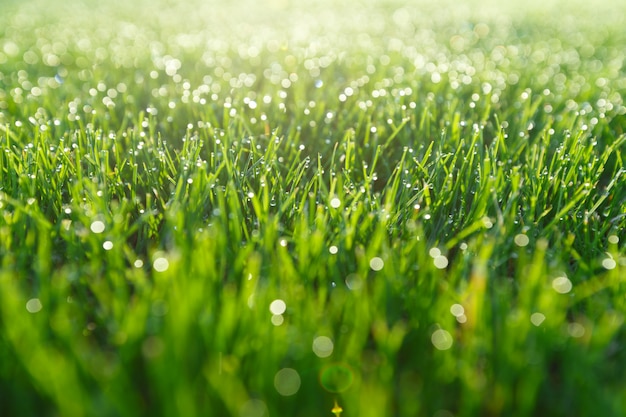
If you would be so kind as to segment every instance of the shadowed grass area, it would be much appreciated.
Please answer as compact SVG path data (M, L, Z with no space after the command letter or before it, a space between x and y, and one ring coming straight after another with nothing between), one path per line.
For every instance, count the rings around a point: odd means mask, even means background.
M615 2L598 5L553 1L504 6L489 2L439 3L389 1L298 4L290 1L246 2L226 6L213 2L95 2L84 0L71 5L40 1L6 2L0 7L0 402L8 415L43 416L341 416L620 416L625 413L626 177L623 155L626 141L626 66L624 7Z

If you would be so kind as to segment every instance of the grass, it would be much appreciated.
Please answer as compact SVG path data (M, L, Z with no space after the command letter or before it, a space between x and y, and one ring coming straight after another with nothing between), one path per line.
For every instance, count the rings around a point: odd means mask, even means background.
M555 1L509 7L480 2L438 4L387 2L316 2L307 9L284 2L225 6L202 2L76 2L70 6L35 0L0 5L0 402L5 414L19 416L352 416L622 416L626 411L626 360L624 318L626 311L626 173L623 156L626 140L626 38L618 2L599 5Z

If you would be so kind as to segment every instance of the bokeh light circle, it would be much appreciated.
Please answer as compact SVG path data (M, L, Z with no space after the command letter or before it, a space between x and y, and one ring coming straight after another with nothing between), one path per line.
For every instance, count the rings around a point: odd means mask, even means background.
M324 389L332 393L341 393L349 389L354 381L354 374L351 368L347 365L343 363L333 363L324 367L320 372L320 383Z

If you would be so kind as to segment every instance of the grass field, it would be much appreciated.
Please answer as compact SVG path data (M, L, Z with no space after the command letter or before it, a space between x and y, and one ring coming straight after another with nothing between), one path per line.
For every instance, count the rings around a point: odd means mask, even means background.
M306 5L286 0L220 2L157 0L71 2L33 0L1 2L0 20L0 414L8 416L168 416L394 416L626 416L626 171L623 153L626 148L626 7L618 1L594 3L548 0L505 6L493 1L313 1Z

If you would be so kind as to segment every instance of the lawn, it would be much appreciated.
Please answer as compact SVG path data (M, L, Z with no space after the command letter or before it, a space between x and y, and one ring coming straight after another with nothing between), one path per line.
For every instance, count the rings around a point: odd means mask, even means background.
M623 153L626 149L626 7L617 0L600 3L554 0L499 5L496 1L315 0L305 4L294 0L236 1L4 0L0 10L0 415L29 417L360 416L454 417L473 416L626 416L626 170Z

